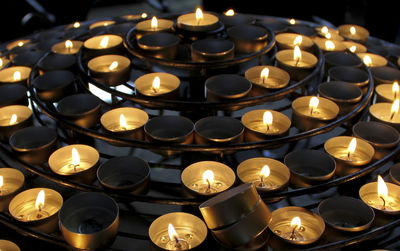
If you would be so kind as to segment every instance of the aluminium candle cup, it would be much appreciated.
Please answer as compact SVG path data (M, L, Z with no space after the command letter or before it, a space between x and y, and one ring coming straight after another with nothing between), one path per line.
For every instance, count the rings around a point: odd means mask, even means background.
M40 74L43 74L47 72L59 70L66 70L73 71L75 70L76 62L77 62L76 55L71 55L57 54L51 53L46 56L40 60L38 61L37 65Z
M132 107L121 107L109 111L105 113L101 116L100 120L103 130L109 134L119 137L124 138L138 140L142 140L144 136L144 132L143 130L144 124L149 120L148 114L144 111L140 109ZM127 128L124 128L125 125L121 125L121 114L125 117ZM122 146L126 144L118 144L114 144L116 145Z
M0 250L11 251L20 251L20 248L14 243L8 240L0 240Z
M347 49L345 45L344 45L342 41L333 40L324 38L315 37L313 40L317 45L324 53L337 52L343 52ZM329 46L327 46L327 43L329 43ZM332 47L328 47L331 45L333 45Z
M22 224L34 230L39 231L45 233L50 233L55 232L58 228L58 213L60 209L63 204L63 199L61 195L56 191L48 188L31 188L33 189L26 190L16 195L11 201L9 205L9 212L13 218ZM45 194L44 204L41 210L39 214L39 210L35 208L35 203L38 195L41 190L43 190Z
M152 28L151 23L152 23L152 19L147 19L136 24L135 29L135 34L137 39L139 39L144 35L153 33L164 32L169 33L167 32L172 32L174 23L173 21L166 19L157 19L157 27Z
M213 161L201 161L192 164L188 166L182 171L181 176L181 180L184 187L185 191L189 195L210 197L222 192L230 188L234 184L235 180L235 174L230 167L222 163L217 162ZM207 184L202 177L205 171L208 170L212 171L214 175L214 181L210 183L209 191Z
M116 157L112 158L101 164L97 171L97 177L101 185L106 189L117 191L128 192L134 194L143 194L147 193L149 189L150 175L150 168L148 164L145 160L132 156L123 156L121 157Z
M286 50L277 51L276 56L277 66L282 69L289 73L291 79L296 81L300 81L311 73L315 67L318 61L317 57L310 53L305 51L301 51L302 57L296 65L296 60L294 60L294 50L288 49Z
M390 169L389 174L390 179L394 184L399 185L400 185L400 164L398 163L394 164Z
M292 122L295 127L302 131L306 131L321 127L327 124L338 116L339 110L339 106L334 102L326 98L318 97L319 103L316 111L315 108L311 115L309 105L312 96L304 96L296 99L292 102Z
M384 84L393 84L394 81L399 81L400 79L400 70L396 69L392 67L386 66L380 66L382 67L377 67L371 68L371 73L375 81L376 86L377 85Z
M359 191L359 195L362 201L369 206L373 208L376 212L380 212L385 214L396 215L400 214L400 201L399 197L400 191L400 186L398 185L387 182L385 183L387 187L388 191L388 195L385 201L387 207L383 209L383 202L380 196L378 196L378 187L377 189L378 183L376 182L371 182L362 186Z
M279 112L271 110L263 110L254 110L247 112L242 116L241 121L245 128L244 135L244 140L249 142L265 140L273 138L277 138L285 136L289 134L289 130L291 125L290 119L285 115ZM263 121L264 112L268 111L271 113L273 118L272 124L267 126Z
M366 66L370 68L377 67L385 66L389 63L388 62L386 58L381 56L377 54L371 53L365 52L367 53L358 53L355 55L359 56L364 63L365 65L364 58L367 56L369 56L371 60L371 64L369 64Z
M87 39L83 44L83 49L82 47L85 56L89 59L99 56L103 55L116 54L121 54L123 51L123 40L120 36L109 34L105 34L107 35L100 35Z
M104 56L99 56L89 60L88 65L89 72L90 76L94 78L97 81L107 86L116 86L127 82L130 78L130 67L131 63L129 58L123 56L117 55L102 55ZM115 61L118 63L115 68L111 68Z
M226 26L224 27L229 27L233 26L246 24L250 24L254 23L255 19L250 15L240 13L236 13L235 11L234 15L229 16L224 14L222 14L219 16L219 20Z
M360 200L351 197L343 196L338 197L330 198L321 201L318 207L318 213L324 220L327 225L335 229L346 232L357 232L365 230L369 228L373 222L375 217L375 214L372 208L371 208Z
M361 121L353 126L352 131L354 136L365 140L369 143L374 147L375 151L374 159L378 160L382 158L391 152L393 148L397 146L400 140L400 135L398 131L392 127L383 123L372 121Z
M89 128L93 127L98 124L101 114L101 102L97 97L90 94L81 93L65 97L59 101L57 108L58 112L66 119L72 122L77 125L85 128Z
M291 184L295 187L308 187L325 182L331 179L335 173L336 167L335 160L329 155L321 151L315 150L303 149L288 153L284 158L284 162L286 166L290 169L290 180Z
M190 32L196 33L200 33L213 31L219 28L223 24L219 22L219 18L214 14L209 12L203 12L203 18L200 22L196 20L196 13L192 12L193 13L188 13L181 15L177 18L177 23L176 27L179 29Z
M25 86L27 86L27 82L31 71L31 67L21 66L13 66L0 70L0 84L19 84ZM20 73L18 77L16 72Z
M344 115L354 110L361 100L363 95L362 91L359 87L346 82L340 81L332 81L328 82L321 83L318 87L318 92L320 96L328 99L336 103L339 107L339 115Z
M300 35L295 33L281 33L276 35L275 40L276 40L276 44L279 50L290 49L294 49L295 45L298 45L301 50L309 51L313 45L314 43L309 37ZM299 44L295 44L294 42L299 35L302 39L302 42Z
M347 50L351 52L352 53L362 53L367 52L367 47L359 43L350 41L343 41L343 44L346 46ZM355 48L355 51L352 51L350 50L352 47Z
M15 132L21 129L32 125L33 123L32 113L31 109L27 106L21 105L13 105L9 106L5 106L0 109L0 141L8 141L11 135ZM16 122L10 123L13 119L13 115L16 115Z
M193 61L198 62L216 61L221 60L226 60L234 58L234 51L235 47L234 43L229 40L216 39L212 38L204 39L195 41L191 45L191 57Z
M268 30L262 26L252 25L237 25L239 26L234 26L227 29L228 38L233 41L235 45L235 50L239 53L243 53L247 54L256 52L262 50L268 43Z
M292 244L299 245L307 245L316 242L320 238L323 233L325 229L325 224L323 219L317 214L300 207L291 206L278 209L272 212L272 220L269 226L270 230L277 236L284 241ZM296 231L298 237L293 239L289 237L293 231L293 227L289 226L291 222L294 217L299 217L301 220L301 227Z
M13 197L23 189L25 178L22 172L16 169L12 168L0 168L0 174L3 178L3 183L0 189L0 212L4 212L9 210L8 209L9 204Z
M28 102L27 89L26 87L18 84L1 84L0 87L0 107L2 107L12 105L23 105L28 106Z
M286 71L274 66L264 65L266 66L255 66L248 69L245 73L245 78L249 80L253 84L251 92L252 96L259 96L272 91L286 87L289 83L290 79L290 75ZM261 77L261 73L266 67L268 70L268 76L265 80Z
M104 194L91 192L89 193L82 193L75 195L64 202L59 212L59 227L64 238L67 243L76 249L93 250L99 250L112 244L118 232L119 218L119 208L117 203L110 197Z
M339 136L328 139L325 143L324 146L325 151L332 157L335 159L336 165L336 175L342 177L340 176L345 176L360 170L366 165L371 162L374 156L375 152L374 148L366 141L360 138L356 138L357 144L356 148L353 154L350 155L350 158L348 158L348 148L351 141L354 137L344 136Z
M156 33L148 34L144 35L139 39L137 41L139 48L143 50L147 54L153 57L167 59L173 59L177 56L178 52L179 42L180 44L180 38L176 35L169 33L159 32L161 33Z
M363 64L361 59L357 56L356 55L342 52L329 52L324 55L325 59L325 63L326 71L327 73L330 68L337 66L338 66L361 67Z
M48 160L48 164L51 171L59 176L67 179L76 181L88 184L92 184L96 178L96 174L99 163L99 154L97 150L91 146L79 144L75 144L73 145L69 145L58 149L51 154ZM76 167L72 164L73 162L72 151L75 147L79 154L79 163Z
M71 42L72 46L70 48L66 46L66 41L63 41L56 44L52 46L51 51L56 54L72 55L78 53L83 44L83 42L82 41L74 40L68 40Z
M393 104L394 103L376 103L372 105L369 108L370 119L373 121L377 121L388 125L391 126L400 132L400 114L398 113L395 114L391 120L391 111Z
M207 227L201 219L194 215L182 212L175 212L162 215L152 222L149 228L148 232L151 242L151 250L204 250L204 246L203 244L208 234ZM171 223L179 236L179 241L184 241L189 245L176 249L174 242L170 240L168 232L168 227Z
M359 87L363 92L365 95L368 89L369 80L369 76L367 72L361 69L359 69L354 67L344 66L337 66L330 68L328 71L329 80L332 81L341 81L348 82Z
M221 75L216 75L209 78L205 81L206 95L206 99L209 101L221 101L226 100L239 99L244 97L251 91L252 85L249 80L241 76L234 74L219 74Z
M351 40L362 43L366 43L368 39L369 35L369 31L363 27L357 25L351 24L343 24L338 27L339 34L345 38L346 39ZM355 28L355 32L353 35L351 32L351 27L353 27Z
M136 94L142 96L149 98L171 99L175 99L179 97L180 85L180 79L173 74L167 73L158 72L156 73L152 73L146 74L140 77L135 80L135 84ZM160 85L158 89L153 88L153 82L156 77L159 77L160 81ZM147 107L154 107L150 104L146 104Z
M41 100L49 102L57 102L66 96L74 94L75 88L74 84L75 82L75 78L73 73L69 71L61 70L57 70L55 71L47 72L35 78L32 83L33 86L36 91L36 93Z

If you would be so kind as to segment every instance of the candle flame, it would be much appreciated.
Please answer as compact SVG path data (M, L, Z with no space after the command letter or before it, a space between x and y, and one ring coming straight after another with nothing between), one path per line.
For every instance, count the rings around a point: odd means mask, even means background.
M329 39L333 38L332 37L331 33L326 33L325 36L325 38Z
M156 17L154 16L151 20L151 29L157 29L158 25L158 21Z
M300 217L297 216L295 217L291 220L290 226L293 227L300 228L301 226L301 221Z
M79 28L80 27L80 23L79 22L75 22L73 25L74 28Z
M78 166L80 163L80 157L79 153L75 147L73 148L72 149L72 161L71 161L73 166Z
M262 81L262 83L265 83L268 78L269 74L269 69L267 68L265 68L261 71L260 76L260 77Z
M303 38L300 34L299 36L295 36L297 37L294 39L293 45L301 45Z
M159 90L160 86L160 78L157 76L156 76L153 81L152 84L152 89L156 92Z
M0 175L0 190L3 186L4 182L3 176L1 175Z
M40 191L37 196L35 204L35 208L40 211L43 207L45 202L45 194L44 190L40 190Z
M0 67L4 66L3 65L3 59L0 58Z
M316 97L312 97L309 102L309 108L311 112L317 108L319 104L319 99Z
M141 18L143 18L143 19L148 17L148 14L144 12L144 13L141 14Z
M211 170L207 170L203 173L202 178L205 184L209 184L209 183L211 184L214 180L214 174Z
M174 227L172 224L169 224L168 227L168 234L171 241L175 241L179 240L179 236Z
M355 53L357 48L355 45L352 46L348 49L353 53Z
M363 59L364 64L369 67L370 66L372 65L372 60L370 56L369 55L365 55Z
M111 71L115 70L118 66L118 62L116 61L114 61L110 64L109 69Z
M396 99L393 103L391 109L391 119L393 119L394 115L396 115L398 113L399 109L399 99Z
M384 199L387 198L388 194L388 189L386 184L382 177L379 175L378 174L377 183L377 192L379 197L383 197Z
M13 125L14 124L17 122L17 115L16 114L12 114L11 119L10 117L9 125Z
M71 40L66 40L65 43L65 47L68 48L72 48L73 46L73 44Z
M13 75L13 77L14 81L18 81L21 80L21 72L19 71L15 71Z
M224 13L226 16L234 16L235 15L235 11L232 9L230 9Z
M323 26L321 29L321 33L326 34L330 31L329 30L327 26Z
M301 51L298 45L296 45L294 49L294 60L296 61L300 61L302 57Z
M325 48L328 50L334 50L335 48L335 44L331 41L329 40L325 42Z
M273 120L273 116L271 112L269 111L265 111L263 115L263 121L264 125L267 125L268 126L272 124Z
M356 29L353 25L352 27L351 25L350 30L351 35L355 35L356 33Z
M399 85L397 81L394 81L392 87L392 91L394 95L395 98L397 98L399 91Z
M100 47L103 48L107 48L109 42L109 38L110 37L106 36L100 41Z
M354 153L357 146L357 142L356 138L353 138L350 142L347 150L349 156L350 155Z
M198 24L202 19L203 21L204 16L203 18L203 13L201 9L199 8L198 9L197 7L196 12L195 14L196 18Z
M124 115L122 113L120 116L120 127L122 128L126 128L128 127L126 119Z
M270 169L268 165L264 165L260 172L260 176L263 176L261 177L266 178L270 176Z
M24 44L24 42L20 41L20 43L19 41L17 45L20 47L22 47Z
M296 20L292 18L292 19L289 20L289 23L292 25L296 24Z

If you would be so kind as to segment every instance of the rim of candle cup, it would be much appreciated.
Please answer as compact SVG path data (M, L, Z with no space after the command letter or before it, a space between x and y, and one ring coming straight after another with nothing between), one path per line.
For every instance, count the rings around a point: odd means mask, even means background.
M159 116L150 119L144 126L144 130L146 134L146 136L153 140L164 142L177 143L185 143L186 139L191 136L194 130L194 126L193 122L189 119L185 117L179 116ZM159 134L159 128L168 129L175 134L171 137L167 137Z
M96 28L105 27L112 25L116 23L116 21L112 20L103 20L99 21L96 21L92 23L89 25L89 29L92 30ZM106 24L108 25L105 25Z
M149 19L141 21L135 25L135 29L140 32L160 32L168 30L172 28L174 23L172 20L157 18L157 23L158 21L157 28L155 29L150 27L152 26L147 24L150 23L151 25L151 18L149 18Z
M15 56L12 59L13 64L16 65L22 66L33 67L44 54L42 51L29 51L22 53Z
M149 73L141 76L135 80L135 87L136 91L142 95L146 96L155 97L167 95L176 91L180 88L180 79L176 76L172 74L160 72L157 72L153 73ZM162 85L167 85L170 89L171 87L171 91L157 95L148 95L144 94L146 89L148 89L149 86L152 82L156 76L160 77L160 81Z
M119 157L115 157L108 160L102 164L100 166L97 170L97 177L101 185L108 189L117 190L128 190L135 194L139 194L147 190L151 170L150 167L146 161L140 158L132 156L121 156ZM127 184L120 184L121 180Z
M30 74L31 70L31 68L26 66L13 66L0 70L0 83L19 83L22 81L27 80ZM16 71L18 71L21 73L21 77L20 80L15 81L13 80L9 80L5 81L4 79L8 76L12 76Z
M220 99L236 99L241 98L245 96L251 91L252 85L250 81L243 77L236 74L218 74L220 75L215 75L206 79L205 84L206 91L206 95L207 99L212 101L216 101Z
M176 229L183 228L192 230L196 230L192 234L198 238L199 243L195 243L198 245L191 246L190 249L193 249L199 246L203 243L207 236L208 232L207 228L205 224L201 219L194 215L188 213L182 212L173 212L162 215L154 220L151 224L148 230L148 234L152 243L156 245L157 241L161 238L161 233L167 230L163 229L167 229L169 224L172 224ZM158 246L156 247L163 248Z
M262 50L266 46L268 42L269 37L269 33L267 29L263 26L250 24L241 24L243 25L238 25L227 28L227 34L230 40L232 40L235 44L235 50L241 53L251 53Z
M14 242L7 240L0 240L0 249L8 251L20 251L20 249Z
M379 55L374 53L364 52L366 53L356 53L357 56L360 57L361 60L363 60L364 56L368 56L367 55L371 57L372 62L370 66L367 67L370 68L385 66L388 64L388 60L382 56Z
M338 27L338 31L340 35L348 39L353 40L358 40L362 42L366 42L368 39L369 35L369 31L365 28L361 26L353 24L343 24ZM358 34L360 38L361 39L353 39L351 38L350 29L351 27L355 27L356 29L356 34Z
M210 197L220 193L227 190L231 188L235 182L236 178L235 174L232 169L228 166L222 163L214 161L199 161L188 166L182 171L181 176L181 180L183 185L191 192L198 195ZM195 180L203 180L200 176L207 170L211 170L214 174L216 178L214 179L220 181L226 184L227 188L223 190L217 192L211 193L202 193L192 189L191 186Z
M101 116L100 120L102 127L108 131L106 132L115 133L119 133L123 134L131 132L142 128L146 124L149 119L148 113L141 109L133 107L119 107L121 108L116 108L109 111L108 111ZM112 131L109 129L111 124L115 124L115 121L119 122L119 119L121 114L123 114L128 122L133 120L129 120L130 117L135 117L134 123L135 122L139 122L139 126L135 128L130 130L118 131Z
M395 163L397 164L392 165L389 172L389 176L391 181L397 185L400 185L400 163Z
M379 86L381 84L393 84L394 81L400 81L400 70L396 69L392 67L386 66L382 66L378 67L375 67L371 68L371 72L374 79L376 81L375 84Z
M100 51L102 50L106 50L111 48L115 48L121 45L123 41L122 37L112 34L104 34L102 35L98 35L90 38L84 41L83 46L87 49ZM108 46L105 48L99 48L99 43L104 37L109 37L109 39Z
M392 148L396 146L400 141L400 135L398 131L393 127L383 123L374 121L360 121L354 125L353 124L352 131L354 136L362 139L366 141L372 145L378 148Z
M244 24L250 24L254 22L255 20L251 15L240 13L235 12L233 16L228 16L223 13L219 15L219 18L222 23L227 27Z
M128 21L134 21L132 20L142 19L142 14L145 14L144 13L140 14L129 14L123 15L120 17Z
M67 55L76 54L78 53L81 46L83 46L83 42L78 40L70 40L73 46L72 48L77 49L77 51L73 53L64 52L63 49L65 49L65 45L66 41L63 41L56 44L51 47L51 51L54 53L59 54L63 54Z
M277 236L281 239L292 244L303 245L311 244L319 239L323 233L325 229L325 223L323 219L317 214L301 207L291 206L283 207L276 210L272 212L272 220L269 226L270 230ZM302 226L306 223L310 225L312 220L313 231L316 236L315 238L307 240L299 241L292 240L284 238L274 232L275 227L279 226L279 222L283 220L289 221L296 216L300 217ZM295 215L290 213L295 212ZM307 217L306 220L303 218Z
M351 53L347 53L340 51L331 51L333 52L328 52L324 55L326 64L327 64L331 67L338 66L361 67L363 63L361 59L355 55Z
M17 194L11 201L9 205L9 212L14 219L20 222L25 222L30 223L41 222L46 220L53 216L57 216L58 213L63 204L63 198L60 193L52 189L46 188L30 188L32 189L25 190ZM53 213L40 219L31 221L21 221L15 211L18 206L25 203L29 201L27 198L32 198L32 201L35 201L37 196L41 190L44 190L45 194L45 203L48 203L48 201L52 201L55 205L56 209Z
M280 183L277 187L273 189L269 189L261 187L256 186L257 191L262 192L271 192L284 189L288 186L290 177L290 172L287 166L281 162L270 158L260 157L251 158L244 161L240 163L237 167L236 172L239 179L242 183L252 183L253 179L250 175L259 177L259 173L264 165L268 165L270 169L270 177L277 177ZM252 174L255 173L256 175Z
M42 100L53 102L59 101L61 99L67 94L72 94L74 87L75 77L73 73L69 71L63 70L58 70L54 71L47 72L33 79L32 84L39 98Z
M396 211L391 211L383 210L367 203L368 199L368 196L372 196L377 197L378 193L377 188L378 182L369 182L371 183L364 184L359 190L359 196L363 202L375 210L382 212L386 214L395 215L400 214L400 209ZM388 196L391 196L395 198L398 198L398 194L400 194L400 186L389 182L385 182L386 185L388 189Z
M399 126L400 122L399 120L395 121L389 120L388 118L384 117L382 117L382 113L385 114L389 113L391 110L393 103L383 102L381 103L376 103L370 106L369 109L369 114L371 115L371 119L375 120L376 121L383 121L383 123L386 123L395 128L398 129L398 124ZM394 118L396 118L400 116L400 114L398 113L394 115ZM390 111L389 112L385 112L388 111Z
M260 65L262 66L255 66L250 68L245 71L245 78L249 80L252 84L263 87L267 89L279 89L283 88L288 85L290 80L290 76L289 73L282 69L274 66L264 65ZM268 86L259 84L252 81L251 80L256 78L260 78L261 71L266 68L268 68L269 72L268 78L274 78L279 79L281 83L277 86Z
M336 160L343 161L347 161L345 162L349 165L357 166L364 165L370 162L375 154L375 150L372 145L365 140L363 139L349 136L337 136L329 139L325 141L324 146L325 151ZM347 159L337 158L332 151L332 149L341 148L345 148L347 149L350 143L350 141L354 138L357 140L357 147L359 150L360 146L363 150L363 155L365 155L366 159L362 160L353 161Z
M275 57L277 61L278 61L283 65L286 67L296 69L310 69L314 68L318 61L317 57L313 54L306 51L301 50L302 57L301 61L305 61L309 64L305 66L293 66L284 62L287 60L293 60L294 49L287 49L285 50L281 50L277 52Z
M251 132L259 134L261 136L277 136L286 134L289 130L291 126L291 121L287 116L282 113L272 110L260 109L256 109L258 110L252 110L247 112L241 117L241 121L244 127ZM264 133L253 129L248 127L249 124L253 122L258 121L263 122L263 116L266 111L268 111L272 113L273 117L273 123L271 124L278 125L281 130L277 131L279 132L271 133Z
M152 33L143 35L142 37L137 40L138 45L141 49L145 50L156 51L165 49L178 46L181 40L180 39L177 35L169 33L163 32L158 32L156 33Z
M288 25L288 32L295 33L306 36L311 37L315 36L317 32L316 32L314 28L313 28L308 25L304 24L300 24L296 23L295 25ZM298 21L297 19L296 21Z
M357 103L362 99L363 95L362 90L357 86L347 82L341 81L330 81L321 83L318 87L318 93L323 97L331 100L337 103L340 108L340 103Z
M27 89L25 86L17 84L3 84L1 85L0 86L0 107L8 106L13 105L23 105L28 106L28 102Z
M51 53L41 58L37 63L38 68L40 69L40 73L42 74L49 71L60 70L65 70L70 69L76 64L77 60L76 55L59 54Z
M344 52L347 48L343 43L342 41L335 40L323 38L318 37L314 37L313 40L322 51L326 53L333 52ZM334 44L334 49L330 49L326 48L326 42L329 41Z
M8 191L7 190L7 194L1 193L0 196L0 201L3 196L4 199L4 197L12 195L19 191L24 185L25 179L25 177L23 173L17 169L13 168L3 167L1 168L0 169L0 175L3 176L4 182L4 183L8 182L6 181L12 178L15 183L18 183L14 190Z
M375 218L374 210L362 201L361 200L346 196L338 196L340 197L328 198L320 202L318 208L318 212L320 216L324 219L325 223L333 228L344 231L349 232L357 232L362 231L369 228L373 222Z
M368 85L369 81L369 76L367 72L361 69L349 66L334 66L328 70L328 74L331 80L348 82L355 85L359 86L360 88L365 86Z
M113 54L111 55L103 55L95 57L89 60L87 64L89 69L92 73L111 74L119 73L125 70L130 67L131 63L130 59L124 56ZM96 68L96 66L101 65L101 63L108 66L114 62L118 62L118 71L111 71L107 70L103 71Z
M225 40L212 38L208 38L204 39L198 40L192 43L190 47L191 51L192 60L203 62L201 61L216 60L231 59L234 55L235 46L233 42L229 40Z
M289 45L287 40L294 40L296 37L301 36L302 38L302 42L298 45L300 49L305 50L307 50L311 48L314 44L313 40L307 36L298 34L296 33L280 33L275 36L275 40L278 47L278 48L283 49L294 49L295 45L291 44L290 43Z
M362 53L367 52L367 47L362 44L356 42L350 41L343 41L343 42L347 48L348 49L350 49L350 47L355 46L356 46L356 49L354 53Z
M293 112L296 113L300 114L302 116L307 116L307 120L308 119L323 121L328 121L333 119L337 117L339 112L339 108L337 104L334 102L326 98L322 97L317 97L319 99L319 103L318 107L322 107L329 108L330 112L329 116L327 116L323 118L315 118L311 116L307 113L308 114L299 113L298 110L299 109L303 107L309 107L309 102L312 97L316 97L317 96L303 96L298 98L297 98L293 101L291 107L292 105Z
M177 28L187 31L192 32L207 32L213 30L218 29L219 26L223 25L220 21L217 14L216 14L212 12L202 10L203 16L203 18L207 16L212 18L215 22L213 23L208 24L204 25L195 25L191 24L192 17L195 17L196 13L195 12L191 12L183 14L177 17L176 22L176 23Z
M231 117L219 116L210 116L198 120L194 125L195 137L195 141L199 144L220 143L241 142L244 130L244 127L240 120Z
M18 119L20 119L22 116L23 120L18 121L18 123L10 125L4 125L6 126L0 125L0 128L4 128L13 127L22 123L32 118L32 111L28 106L22 105L10 105L8 106L4 106L0 108L0 116L5 115L11 114L16 114Z

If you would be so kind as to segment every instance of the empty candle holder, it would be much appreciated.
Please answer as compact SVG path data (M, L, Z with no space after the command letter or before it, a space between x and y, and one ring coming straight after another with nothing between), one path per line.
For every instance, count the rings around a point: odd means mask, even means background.
M287 32L287 27L288 29L287 23L272 17L265 17L261 20L257 20L259 24L269 29L275 33L276 34Z
M300 207L290 206L278 209L272 212L272 220L269 226L270 230L277 236L283 240L289 243L297 245L305 245L313 243L319 240L325 229L325 224L323 220L320 216L313 212L312 212Z
M400 164L397 163L392 166L391 167L389 171L389 175L390 179L394 184L399 185L400 185Z
M74 85L75 81L75 77L73 73L69 71L61 70L57 70L55 71L47 72L35 78L32 82L32 84L36 91L36 93L41 100L51 102L56 102L60 100L66 96L73 94L75 91L75 87Z
M136 38L139 39L144 35L146 34L162 32L168 32L172 31L174 23L173 21L166 19L159 19L155 17L152 18L147 20L145 20L140 22L136 24L135 29Z
M13 65L23 66L32 67L35 65L44 54L44 52L42 51L29 50L25 52L24 53L18 54L12 57L12 61Z
M12 168L0 168L0 212L4 212L8 210L8 208L9 204L13 197L23 189L25 178L22 172L16 169Z
M51 154L48 160L48 163L51 171L60 176L68 179L90 184L94 181L96 177L96 173L99 163L99 154L97 150L91 146L79 144L72 145L68 145L58 149Z
M347 82L339 81L332 81L328 82L321 83L318 87L318 92L320 96L328 99L336 103L339 107L339 115L344 115L354 110L361 100L363 96L362 90L357 86L351 84Z
M335 52L343 52L347 49L345 45L344 45L342 41L334 40L323 38L316 37L312 39L324 53Z
M0 83L3 84L19 84L25 86L27 85L27 81L29 77L31 71L31 67L21 66L13 66L0 70Z
M76 57L75 55L71 55L59 54L51 53L46 56L40 60L37 64L37 66L39 69L40 74L44 74L44 73L52 71L61 70L75 71L76 61L77 63Z
M235 50L240 53L247 53L247 54L256 52L262 50L268 43L268 33L267 29L261 26L253 25L237 25L239 26L234 26L227 29L228 38L233 41L235 45Z
M263 110L254 110L247 112L242 116L241 121L245 128L244 137L245 141L257 141L280 137L288 135L291 124L290 119L285 115L279 112L271 110Z
M369 228L373 222L375 217L374 211L368 206L360 200L351 197L343 196L338 197L330 198L324 200L319 204L318 209L318 213L324 220L327 225L335 229L347 232L357 232L365 230Z
M398 113L399 107L399 99L397 99L392 103L376 103L372 105L369 107L369 111L370 117L372 121L377 121L391 126L397 130L400 131L400 114Z
M121 23L113 25L109 27L108 26L107 33L109 33L114 35L118 35L122 37L125 37L128 32L134 27L134 24L130 22L125 22L127 23Z
M146 74L142 76L135 80L135 87L137 94L148 97L161 98L174 98L179 96L179 92L180 82L179 78L172 74L166 73L156 72L158 73L152 73Z
M339 26L338 29L340 35L349 40L351 40L362 43L366 43L368 39L369 35L369 31L366 29L364 27L352 24L345 24Z
M15 132L21 129L33 125L32 113L31 109L27 106L21 105L12 105L10 106L5 106L0 109L0 141L8 141L9 137Z
M194 127L195 133L195 142L198 144L222 144L237 143L242 141L243 139L244 126L240 121L234 118L229 117L215 116L211 116L200 119L196 122Z
M131 139L142 140L144 133L143 129L144 125L148 120L148 114L144 111L140 109L132 107L121 107L109 111L103 114L100 119L101 124L104 130L109 134L114 135L118 137Z
M228 10L219 16L219 20L227 27L235 26L237 25L250 24L254 22L254 18L250 15L238 13L233 10L234 9L229 9L231 10Z
M140 49L141 49L147 54L153 57L160 58L170 59L174 59L177 55L180 41L180 38L176 35L169 33L159 32L161 33L155 33L143 35L137 42Z
M244 97L251 91L252 85L247 79L241 76L234 74L219 74L221 75L216 75L209 78L205 81L206 95L207 101L217 101L237 99Z
M59 213L59 226L62 234L66 242L73 247L77 249L96 250L104 248L112 244L118 231L119 219L119 208L117 203L110 197L104 194L91 192L92 193L81 193L73 196L66 201L64 203Z
M248 69L245 73L245 77L253 84L252 91L255 95L268 91L272 91L286 87L289 83L290 79L290 75L285 71L277 67L271 66L255 66Z
M0 248L1 250L12 251L20 251L20 249L15 243L8 240L0 240Z
M357 53L356 55L361 58L361 59L366 66L370 68L377 67L387 66L388 62L386 58L377 54L371 53L365 52L367 53Z
M89 73L95 80L108 86L116 86L124 83L130 80L130 67L131 63L129 58L123 56L117 55L104 55L102 56L96 57L90 60L88 64Z
M331 179L335 173L336 167L335 161L332 157L325 153L321 151L315 150L304 149L300 150L294 151L285 156L284 161L285 165L289 168L291 174L290 179L291 184L295 187L308 187L325 182Z
M355 55L350 53L350 54L342 52L329 52L325 54L325 63L327 72L331 67L340 66L362 67L362 62L360 58L359 57Z
M317 33L315 29L306 24L302 24L296 23L295 24L291 24L287 27L288 31L288 32L292 33L296 33L302 35L310 37L314 37Z
M51 154L56 148L57 136L56 132L52 128L46 127L35 126L31 126L19 130L12 134L9 139L9 143L12 149L20 159L30 164L42 164L46 162Z
M309 37L305 36L295 33L281 33L276 35L275 40L276 40L276 44L279 50L289 49L293 49L297 44L301 50L305 50L306 51L310 50L314 43Z
M63 203L63 198L57 191L46 188L31 188L33 189L26 190L16 195L11 201L9 205L9 212L14 219L28 227L34 230L46 233L52 233L58 229L58 213Z
M66 119L74 123L75 124L85 128L89 128L93 127L98 124L101 114L101 102L97 97L90 94L81 93L68 96L59 101L57 108L58 112Z
M341 176L345 176L360 170L373 159L375 152L374 148L366 141L362 139L353 137L345 136L339 136L328 139L325 143L324 146L325 151L332 157L335 159L336 165L336 175Z
M221 24L218 17L212 13L207 12L203 12L200 8L197 8L195 12L185 14L181 15L177 18L177 28L182 30L196 33L207 32L212 31L218 29L221 25Z
M343 43L346 47L348 52L349 50L352 53L362 53L367 52L367 47L359 43L351 41L343 41Z
M222 192L230 188L234 184L235 180L235 174L230 167L224 164L218 162L212 161L201 161L190 165L183 170L181 176L181 180L183 185L186 190L190 195L201 196L205 196L210 197Z
M321 127L327 124L331 121L336 118L339 112L339 108L336 103L328 99L320 97L310 96L305 96L295 99L292 103L292 108L293 112L292 115L292 119L293 125L297 128L302 131L306 131Z
M134 194L143 194L147 193L149 189L150 175L150 168L148 164L145 160L132 156L125 156L121 157L116 157L112 158L101 164L97 171L97 177L100 183L104 188L116 191L120 191L127 192Z
M371 73L375 81L375 84L379 86L379 85L384 84L392 84L396 81L400 81L400 70L394 68L389 66L382 66L380 67L375 67L371 68Z
M367 72L361 69L359 69L354 67L344 66L337 66L333 67L328 70L328 74L330 81L339 81L348 82L359 87L363 92L365 95L368 89L369 80L369 76Z
M84 52L87 57L87 58L91 58L103 55L114 54L120 54L123 50L123 40L120 36L108 34L106 35L99 35L88 39L83 43L84 51Z
M361 121L353 126L352 130L354 136L362 139L368 142L374 147L375 151L374 159L378 160L381 159L392 151L393 148L397 146L400 140L400 135L398 131L392 127L388 125L378 122L371 121L365 122L366 121Z
M193 61L198 62L216 61L221 60L225 60L232 59L234 56L235 47L234 43L229 40L216 39L212 38L203 39L196 41L191 44L191 57Z
M13 105L23 105L28 106L27 88L24 86L16 84L4 84L0 85L0 107L8 106Z
M65 55L77 54L82 46L83 44L83 42L82 41L74 40L65 40L67 41L60 42L52 46L51 50L53 53L60 54L67 54Z
M152 246L152 250L200 250L205 247L203 244L207 236L208 231L206 226L202 220L194 215L182 212L174 212L172 213L164 214L153 221L148 230Z

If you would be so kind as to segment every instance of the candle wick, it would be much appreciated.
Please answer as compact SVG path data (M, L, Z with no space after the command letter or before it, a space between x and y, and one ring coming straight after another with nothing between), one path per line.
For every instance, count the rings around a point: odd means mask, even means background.
M271 130L270 129L269 124L267 124L266 127L267 131Z
M300 60L300 58L297 58L296 61L295 66L298 66L298 64Z
M390 118L390 120L393 120L394 116L396 113L397 112L392 112Z
M181 248L181 244L178 237L176 236L174 236L175 244L176 248L180 249Z
M289 237L291 240L295 240L296 238L295 231L297 227L297 226L296 224L292 231Z
M386 202L384 198L381 196L378 197L383 201L383 204L382 209L385 210L386 206Z
M153 92L156 93L157 93L157 89L153 87L152 88Z
M314 107L311 107L310 109L310 113L312 116L314 109Z
M40 203L38 206L38 212L40 213L42 210L42 205Z
M207 192L210 192L211 188L211 183L209 179L206 179L207 185Z
M200 25L201 19L200 17L198 20L197 18L197 25Z
M351 153L352 152L348 151L347 156L347 157L350 161L351 157Z

